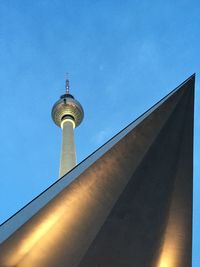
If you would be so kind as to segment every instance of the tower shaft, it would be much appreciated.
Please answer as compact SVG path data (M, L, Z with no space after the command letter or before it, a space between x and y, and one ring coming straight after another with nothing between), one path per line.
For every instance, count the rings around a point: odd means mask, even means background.
M69 119L64 119L66 120L62 121L62 143L61 154L60 167L60 171L59 176L61 177L63 176L74 167L76 166L76 154L74 138L74 124L73 120Z

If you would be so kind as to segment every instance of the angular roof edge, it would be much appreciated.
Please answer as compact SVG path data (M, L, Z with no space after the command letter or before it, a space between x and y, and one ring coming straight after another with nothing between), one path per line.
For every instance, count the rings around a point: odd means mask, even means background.
M103 145L85 159L64 176L56 181L49 187L30 202L2 224L0 228L0 243L4 241L33 216L41 209L50 201L55 197L66 187L72 182L97 160L105 154L109 150L119 141L131 131L150 114L172 95L177 91L182 88L182 86L191 80L195 80L195 74L193 74L177 87L173 90L166 96L150 108L144 113L131 123L109 140Z

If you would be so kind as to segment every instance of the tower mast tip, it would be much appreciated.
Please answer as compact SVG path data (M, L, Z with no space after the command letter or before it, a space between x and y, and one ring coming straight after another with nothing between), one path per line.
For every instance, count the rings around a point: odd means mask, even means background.
M66 77L67 76L65 88L66 88L66 94L69 94L69 84L68 73L66 73Z

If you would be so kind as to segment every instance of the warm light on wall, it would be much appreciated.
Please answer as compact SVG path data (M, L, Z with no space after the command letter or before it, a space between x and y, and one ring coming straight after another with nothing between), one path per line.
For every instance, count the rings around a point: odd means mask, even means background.
M176 267L176 259L177 257L176 252L176 248L173 246L170 247L164 246L163 253L162 251L161 256L159 262L158 267ZM172 242L174 241L172 240L171 240Z
M50 230L57 222L62 215L63 211L64 213L63 207L57 207L57 209L52 210L51 214L47 214L42 216L37 220L36 219L35 225L30 228L30 231L28 227L28 229L26 235L20 240L16 243L15 249L15 253L13 253L11 249L6 257L6 254L5 256L5 263L9 266L14 266L28 253L29 253L32 248L40 241L42 237L46 235Z
M182 266L182 262L183 254L182 256L183 251L184 251L182 246L185 243L184 238L184 234L183 220L181 220L181 217L176 208L173 202L172 203L171 209L170 213L168 223L166 227L166 230L163 242L162 250L159 259L157 267L177 267Z
M15 253L10 250L9 255L5 256L4 263L5 261L5 266L14 266L18 265L21 266L26 258L30 253L34 253L35 248L38 254L37 245L42 242L43 238L49 234L52 236L51 230L54 229L54 226L60 230L59 226L60 224L60 219L64 218L65 224L66 229L68 224L71 228L74 223L75 225L77 215L74 207L75 203L80 202L81 197L81 205L85 205L83 211L89 203L87 197L87 191L83 190L75 190L71 189L73 190L68 190L68 194L63 193L61 197L54 201L52 205L41 213L35 220L33 224L27 227L26 232L22 238L20 237L18 241L14 247ZM52 231L57 234L51 239L54 240L61 231ZM44 247L48 247L48 243L46 243ZM32 266L31 262L29 262L29 266Z
M31 235L26 238L20 248L19 253L24 255L29 252L34 245L53 227L56 223L60 217L58 212L54 213L56 214L51 215L45 219L44 220L41 224L39 224L37 228L31 233Z
M162 258L162 262L159 263L159 267L167 267L172 266L168 264L170 264L168 259L166 259Z

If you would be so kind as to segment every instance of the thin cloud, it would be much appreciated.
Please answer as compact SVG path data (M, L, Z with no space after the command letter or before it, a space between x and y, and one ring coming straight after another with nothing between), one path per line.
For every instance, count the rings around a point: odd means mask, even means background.
M103 130L102 130L97 133L93 138L93 142L97 145L99 146L106 142L111 136L112 134L112 129L108 128Z

